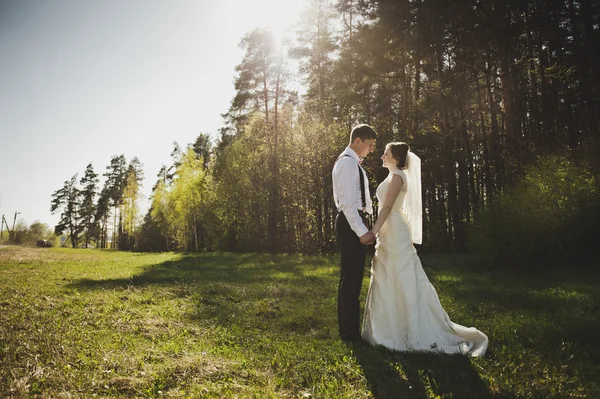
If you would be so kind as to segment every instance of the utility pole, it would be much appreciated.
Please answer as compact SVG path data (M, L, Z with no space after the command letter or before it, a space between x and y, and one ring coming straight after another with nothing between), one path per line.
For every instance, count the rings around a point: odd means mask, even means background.
M2 219L0 221L0 239L3 235L3 226L6 225L8 234L9 234L9 239L11 236L11 232L8 224L4 215L2 215Z
M15 211L14 220L13 218L13 223L12 232L9 231L9 237L13 239L14 240L17 238L13 237L15 233L15 229L16 219L18 214L21 214L21 212L19 212ZM7 228L8 230L8 226L7 224Z
M14 217L12 230L14 234L15 227L16 221L16 219L18 214L21 214L21 212L19 212L15 211L15 213Z

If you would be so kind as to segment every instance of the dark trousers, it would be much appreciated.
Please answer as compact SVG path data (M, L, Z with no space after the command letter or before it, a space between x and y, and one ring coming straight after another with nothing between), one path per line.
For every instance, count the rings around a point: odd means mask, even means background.
M360 310L359 298L361 289L364 272L364 267L366 259L366 249L356 234L351 228L343 212L339 212L336 219L335 226L336 237L340 251L341 259L340 278L338 292L338 323L340 336L344 339L351 339L360 338L360 328L359 324Z

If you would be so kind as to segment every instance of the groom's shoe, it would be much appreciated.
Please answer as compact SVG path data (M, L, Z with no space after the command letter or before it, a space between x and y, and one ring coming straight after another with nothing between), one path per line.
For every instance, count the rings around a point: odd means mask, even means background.
M352 335L340 334L340 336L341 340L346 342L349 343L363 345L361 344L366 344L366 341L359 335Z

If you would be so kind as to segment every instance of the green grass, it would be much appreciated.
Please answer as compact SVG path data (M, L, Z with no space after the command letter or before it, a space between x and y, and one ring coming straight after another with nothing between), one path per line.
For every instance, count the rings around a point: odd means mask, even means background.
M452 356L395 353L381 348L347 346L337 338L336 296L338 272L337 257L306 257L296 255L228 254L137 254L110 251L0 247L0 397L5 398L199 398L537 398L600 397L600 306L600 275L565 274L523 274L477 271L472 257L457 255L425 255L422 261L447 311L454 322L479 328L491 338L487 356L480 359ZM364 278L363 298L369 282Z

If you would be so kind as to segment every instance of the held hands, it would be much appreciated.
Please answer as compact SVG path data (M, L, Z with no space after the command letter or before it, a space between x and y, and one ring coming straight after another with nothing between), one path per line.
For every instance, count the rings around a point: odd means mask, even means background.
M367 245L373 243L376 239L376 238L375 234L371 231L367 232L367 233L360 237L360 240L363 245Z

